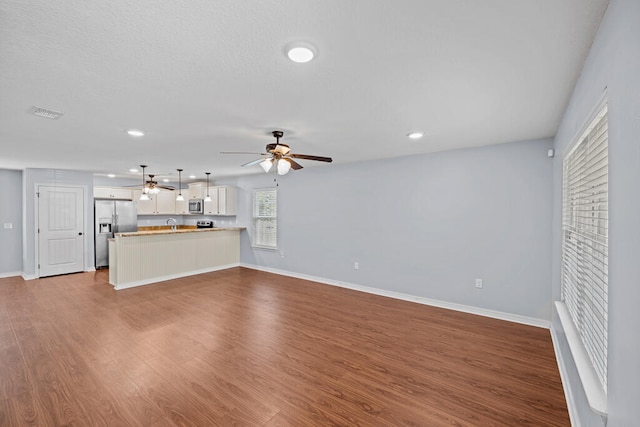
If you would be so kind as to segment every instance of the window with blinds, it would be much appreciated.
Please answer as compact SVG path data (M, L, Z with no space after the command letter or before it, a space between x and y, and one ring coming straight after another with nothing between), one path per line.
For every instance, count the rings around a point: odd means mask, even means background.
M260 248L277 249L277 192L276 188L265 188L263 189L255 189L253 192L253 241L252 246Z
M566 305L583 345L604 390L607 390L608 272L608 137L607 108L605 104L565 158L563 166L563 241L562 264L562 300Z

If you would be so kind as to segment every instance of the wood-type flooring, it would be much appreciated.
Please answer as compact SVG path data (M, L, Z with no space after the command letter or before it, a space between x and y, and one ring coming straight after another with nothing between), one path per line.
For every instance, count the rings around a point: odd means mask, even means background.
M448 426L570 426L563 391L548 330L388 298L239 267L116 292L108 283L107 270L25 281L18 277L0 279L0 426Z

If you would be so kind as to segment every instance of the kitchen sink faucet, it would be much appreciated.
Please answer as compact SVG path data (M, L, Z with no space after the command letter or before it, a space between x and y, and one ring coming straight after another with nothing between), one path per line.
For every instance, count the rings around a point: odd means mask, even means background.
M167 225L171 225L171 230L175 231L176 229L177 231L177 223L176 219L172 218L168 218L166 222Z

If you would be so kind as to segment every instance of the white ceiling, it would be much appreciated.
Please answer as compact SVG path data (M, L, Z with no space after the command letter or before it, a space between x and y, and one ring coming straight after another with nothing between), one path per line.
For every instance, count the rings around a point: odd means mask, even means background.
M55 168L122 174L142 163L150 165L149 172L168 173L182 167L186 174L211 171L213 177L262 172L259 166L239 168L257 155L220 155L220 151L262 152L274 129L282 129L293 152L334 157L334 162L352 162L553 136L605 9L607 0L405 0L401 1L365 0L188 0L90 0L62 1L40 0L0 0L0 169ZM283 47L294 40L315 44L319 56L307 65L288 61ZM27 114L32 105L65 112L61 119L51 120ZM147 132L143 138L131 138L124 131L135 127ZM417 142L407 139L407 132L422 130L426 136ZM304 166L332 167L330 165L302 160Z

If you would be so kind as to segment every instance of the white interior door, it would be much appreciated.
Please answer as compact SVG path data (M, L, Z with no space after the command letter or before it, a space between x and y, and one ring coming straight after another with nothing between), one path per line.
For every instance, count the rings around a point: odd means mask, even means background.
M38 239L39 273L40 277L78 272L84 270L84 188L38 186Z

